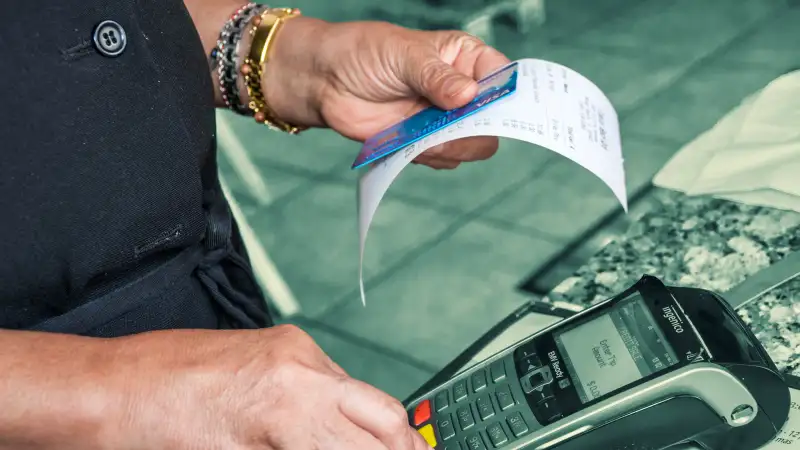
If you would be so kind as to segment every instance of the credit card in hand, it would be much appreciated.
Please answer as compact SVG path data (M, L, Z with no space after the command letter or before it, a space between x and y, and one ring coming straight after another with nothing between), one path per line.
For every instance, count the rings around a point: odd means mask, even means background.
M429 107L368 139L364 144L358 156L352 165L352 169L356 169L385 157L406 147L447 126L481 110L496 101L512 94L516 91L517 85L518 63L514 62L479 81L479 91L475 98L465 106L447 111L434 107Z

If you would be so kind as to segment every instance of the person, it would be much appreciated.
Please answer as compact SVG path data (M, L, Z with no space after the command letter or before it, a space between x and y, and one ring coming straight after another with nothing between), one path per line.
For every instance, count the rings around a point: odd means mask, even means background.
M429 446L409 425L402 405L390 396L345 374L299 327L273 326L217 178L214 108L229 108L283 132L297 133L308 127L324 127L359 142L430 103L447 110L467 103L477 92L476 80L509 62L500 52L459 31L419 31L379 22L333 23L305 16L298 11L246 4L239 0L47 0L40 2L5 0L0 7L4 21L0 36L6 58L0 77L0 96L4 109L0 130L4 159L0 167L0 281L0 449L123 449L420 450ZM459 163L489 158L497 149L496 138L475 138L429 150L415 162L439 169L455 168Z

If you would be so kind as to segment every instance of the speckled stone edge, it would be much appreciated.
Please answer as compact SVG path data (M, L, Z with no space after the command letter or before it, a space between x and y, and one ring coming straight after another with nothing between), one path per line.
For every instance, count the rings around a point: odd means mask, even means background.
M572 276L558 285L544 300L567 302L585 307L614 295L632 285L644 274L655 275L668 284L705 288L723 294L749 276L780 260L792 251L800 251L800 214L770 208L750 206L707 197L690 197L671 191L656 189L653 193L654 207L633 222L625 235L607 245ZM740 310L739 314L751 328L780 368L800 376L800 279L779 288Z

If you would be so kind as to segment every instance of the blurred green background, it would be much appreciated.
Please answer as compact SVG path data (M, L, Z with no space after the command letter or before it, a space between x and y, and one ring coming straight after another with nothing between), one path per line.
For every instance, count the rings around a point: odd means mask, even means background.
M496 158L445 172L410 165L384 198L372 227L366 253L367 308L360 305L357 282L356 174L349 167L360 146L327 131L313 130L297 137L271 132L249 120L220 113L221 173L242 213L244 226L252 231L259 275L275 306L297 314L285 319L306 329L330 355L350 373L402 399L479 336L526 299L545 293L624 227L625 216L611 222L599 220L620 210L607 188L587 171L544 149L513 141L503 141ZM783 73L800 66L800 8L789 0L546 0L527 3L528 20L521 20L515 11L491 13L492 3L482 0L406 0L391 2L298 0L291 4L308 14L330 20L388 20L403 25L426 29L465 27L480 34L513 59L532 57L563 63L591 79L610 97L620 116L629 193L643 196L654 173L683 145L707 129L744 98ZM532 293L518 289L526 280Z

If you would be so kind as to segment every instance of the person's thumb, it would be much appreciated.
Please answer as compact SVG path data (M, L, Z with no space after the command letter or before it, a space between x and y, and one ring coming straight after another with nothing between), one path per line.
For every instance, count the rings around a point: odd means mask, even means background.
M462 106L474 99L478 91L478 85L475 80L458 71L452 66L441 60L435 52L427 53L414 53L411 49L403 69L403 81L418 94L440 108L447 110Z

